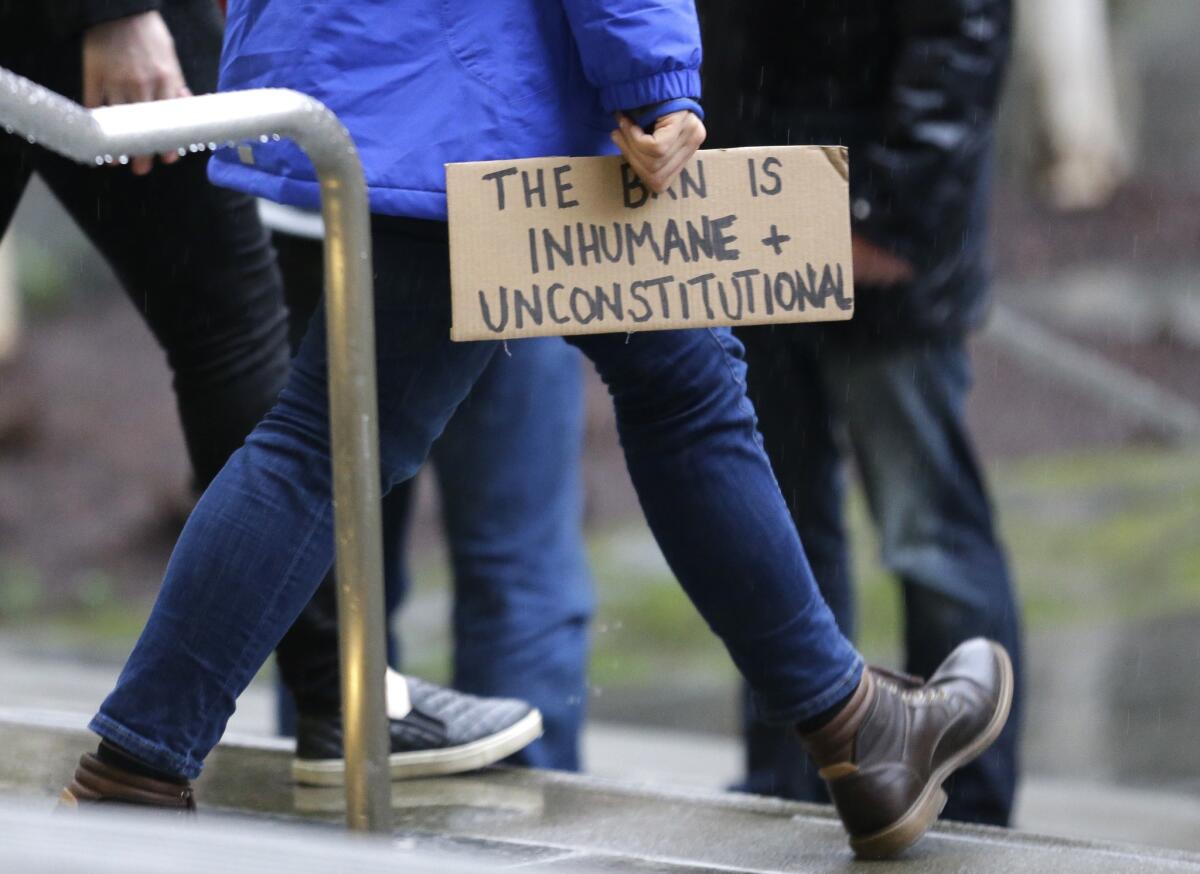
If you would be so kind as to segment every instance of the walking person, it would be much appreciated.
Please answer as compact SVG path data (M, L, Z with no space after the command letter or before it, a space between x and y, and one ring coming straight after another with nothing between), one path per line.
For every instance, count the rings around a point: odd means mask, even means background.
M750 366L749 385L767 450L821 590L845 635L854 635L854 599L844 519L843 455L853 457L881 543L882 561L903 586L905 670L927 677L961 641L980 635L1002 642L1020 671L1020 617L1004 552L997 538L987 490L964 415L971 380L966 340L985 315L988 281L985 251L993 124L1010 45L1011 0L914 0L888 4L867 0L814 0L804 4L765 0L745 8L703 3L709 63L708 107L719 123L715 145L734 146L798 142L848 145L857 313L850 323L777 326L740 330ZM1017 779L1019 693L1008 726L992 749L954 776L945 815L958 820L1004 825L1010 821ZM746 706L747 791L816 802L828 798L817 768L797 752L786 733L758 718ZM795 52L795 35L825 33L837 38L809 40L805 52Z
M450 416L499 348L498 342L452 343L449 339L449 261L443 164L450 161L606 152L614 141L643 181L661 191L700 145L699 33L691 0L565 0L561 4L506 0L447 10L432 0L396 4L345 0L300 7L282 0L234 0L222 63L222 88L288 86L309 92L336 111L357 141L371 191L382 470L385 490L412 477ZM610 390L629 470L651 529L677 577L755 691L762 713L793 728L821 764L856 853L873 857L892 856L919 838L939 814L944 779L991 744L1007 718L1013 676L1002 646L982 639L963 644L920 687L864 665L821 598L754 427L740 345L727 330L687 330L570 338L595 365ZM194 806L188 783L219 739L237 698L320 583L333 556L324 324L317 314L278 402L204 493L179 540L147 628L91 727L127 757L124 766L85 753L64 802L136 801L175 809ZM270 143L214 159L210 173L222 184L310 209L319 201L313 173L294 146Z
M99 169L78 164L14 135L0 132L0 237L6 230L31 176L39 176L112 267L126 293L166 353L196 487L205 488L275 401L289 370L288 321L276 261L252 197L209 184L203 156L167 154L158 168L151 156L134 157L130 165ZM0 0L0 64L87 105L144 101L215 89L223 23L212 0L80 0L68 3L30 3L25 0ZM392 765L397 776L418 776L425 762L433 761L440 774L498 760L535 740L541 731L540 715L521 700L479 698L400 676L393 678ZM340 714L335 707L308 711L299 742L301 759L336 775L341 767ZM281 652L281 672L299 685L303 666L314 660L337 666L337 639L334 633ZM436 722L437 732L413 729Z

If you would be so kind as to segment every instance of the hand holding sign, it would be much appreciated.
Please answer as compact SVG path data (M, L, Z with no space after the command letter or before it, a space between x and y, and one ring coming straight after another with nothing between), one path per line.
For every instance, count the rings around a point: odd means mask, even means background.
M906 261L857 233L852 234L852 254L855 273L860 282L868 286L889 287L911 280L914 274L913 267Z
M623 114L617 114L618 128L610 136L638 176L652 191L660 193L666 190L679 172L704 142L707 134L704 125L694 113L685 110L667 114L657 120L653 133L648 133Z

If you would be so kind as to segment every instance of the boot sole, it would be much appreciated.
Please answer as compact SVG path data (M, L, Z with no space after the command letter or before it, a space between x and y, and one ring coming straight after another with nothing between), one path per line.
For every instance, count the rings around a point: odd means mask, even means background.
M1000 691L996 710L988 724L975 741L937 768L913 805L893 824L882 830L860 838L850 837L850 844L857 857L864 859L883 859L895 856L919 840L938 818L948 800L941 786L952 773L975 759L993 743L1005 726L1011 707L1014 685L1012 664L1007 652L1000 646L992 644L993 650L999 658L1001 671Z
M466 744L441 749L396 753L389 755L389 767L391 780L399 780L453 774L475 770L494 763L522 749L541 736L543 729L540 711L533 710L519 721L494 734ZM292 769L293 779L299 784L311 786L343 786L345 778L345 760L340 758L320 760L294 759Z

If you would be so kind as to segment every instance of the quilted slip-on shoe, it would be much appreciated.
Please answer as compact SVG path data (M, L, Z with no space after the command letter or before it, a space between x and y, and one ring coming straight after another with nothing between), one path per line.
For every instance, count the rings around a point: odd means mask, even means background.
M1011 661L1001 645L978 637L959 645L943 662L928 681L871 667L845 707L824 727L801 738L820 771L847 832L852 849L861 858L876 859L894 856L917 841L939 816L947 800L942 784L953 772L982 754L1000 733L1009 715L1014 685Z
M390 742L389 764L392 780L452 774L478 769L496 762L524 748L542 735L541 713L524 702L512 699L476 697L388 670L387 679L387 701ZM336 786L344 783L343 730L339 716L300 716L297 726L297 743L292 775L297 783L313 786Z

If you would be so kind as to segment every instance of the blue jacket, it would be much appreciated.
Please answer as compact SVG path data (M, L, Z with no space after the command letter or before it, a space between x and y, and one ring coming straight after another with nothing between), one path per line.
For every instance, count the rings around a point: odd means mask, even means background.
M220 77L220 90L272 87L290 87L316 97L336 112L354 137L364 163L373 212L429 219L446 218L444 163L547 155L591 155L611 152L612 113L679 98L699 98L700 39L693 0L231 0ZM210 177L217 183L285 203L313 208L319 201L312 166L294 144L252 144L252 164L245 160L246 151L222 150L210 163Z

